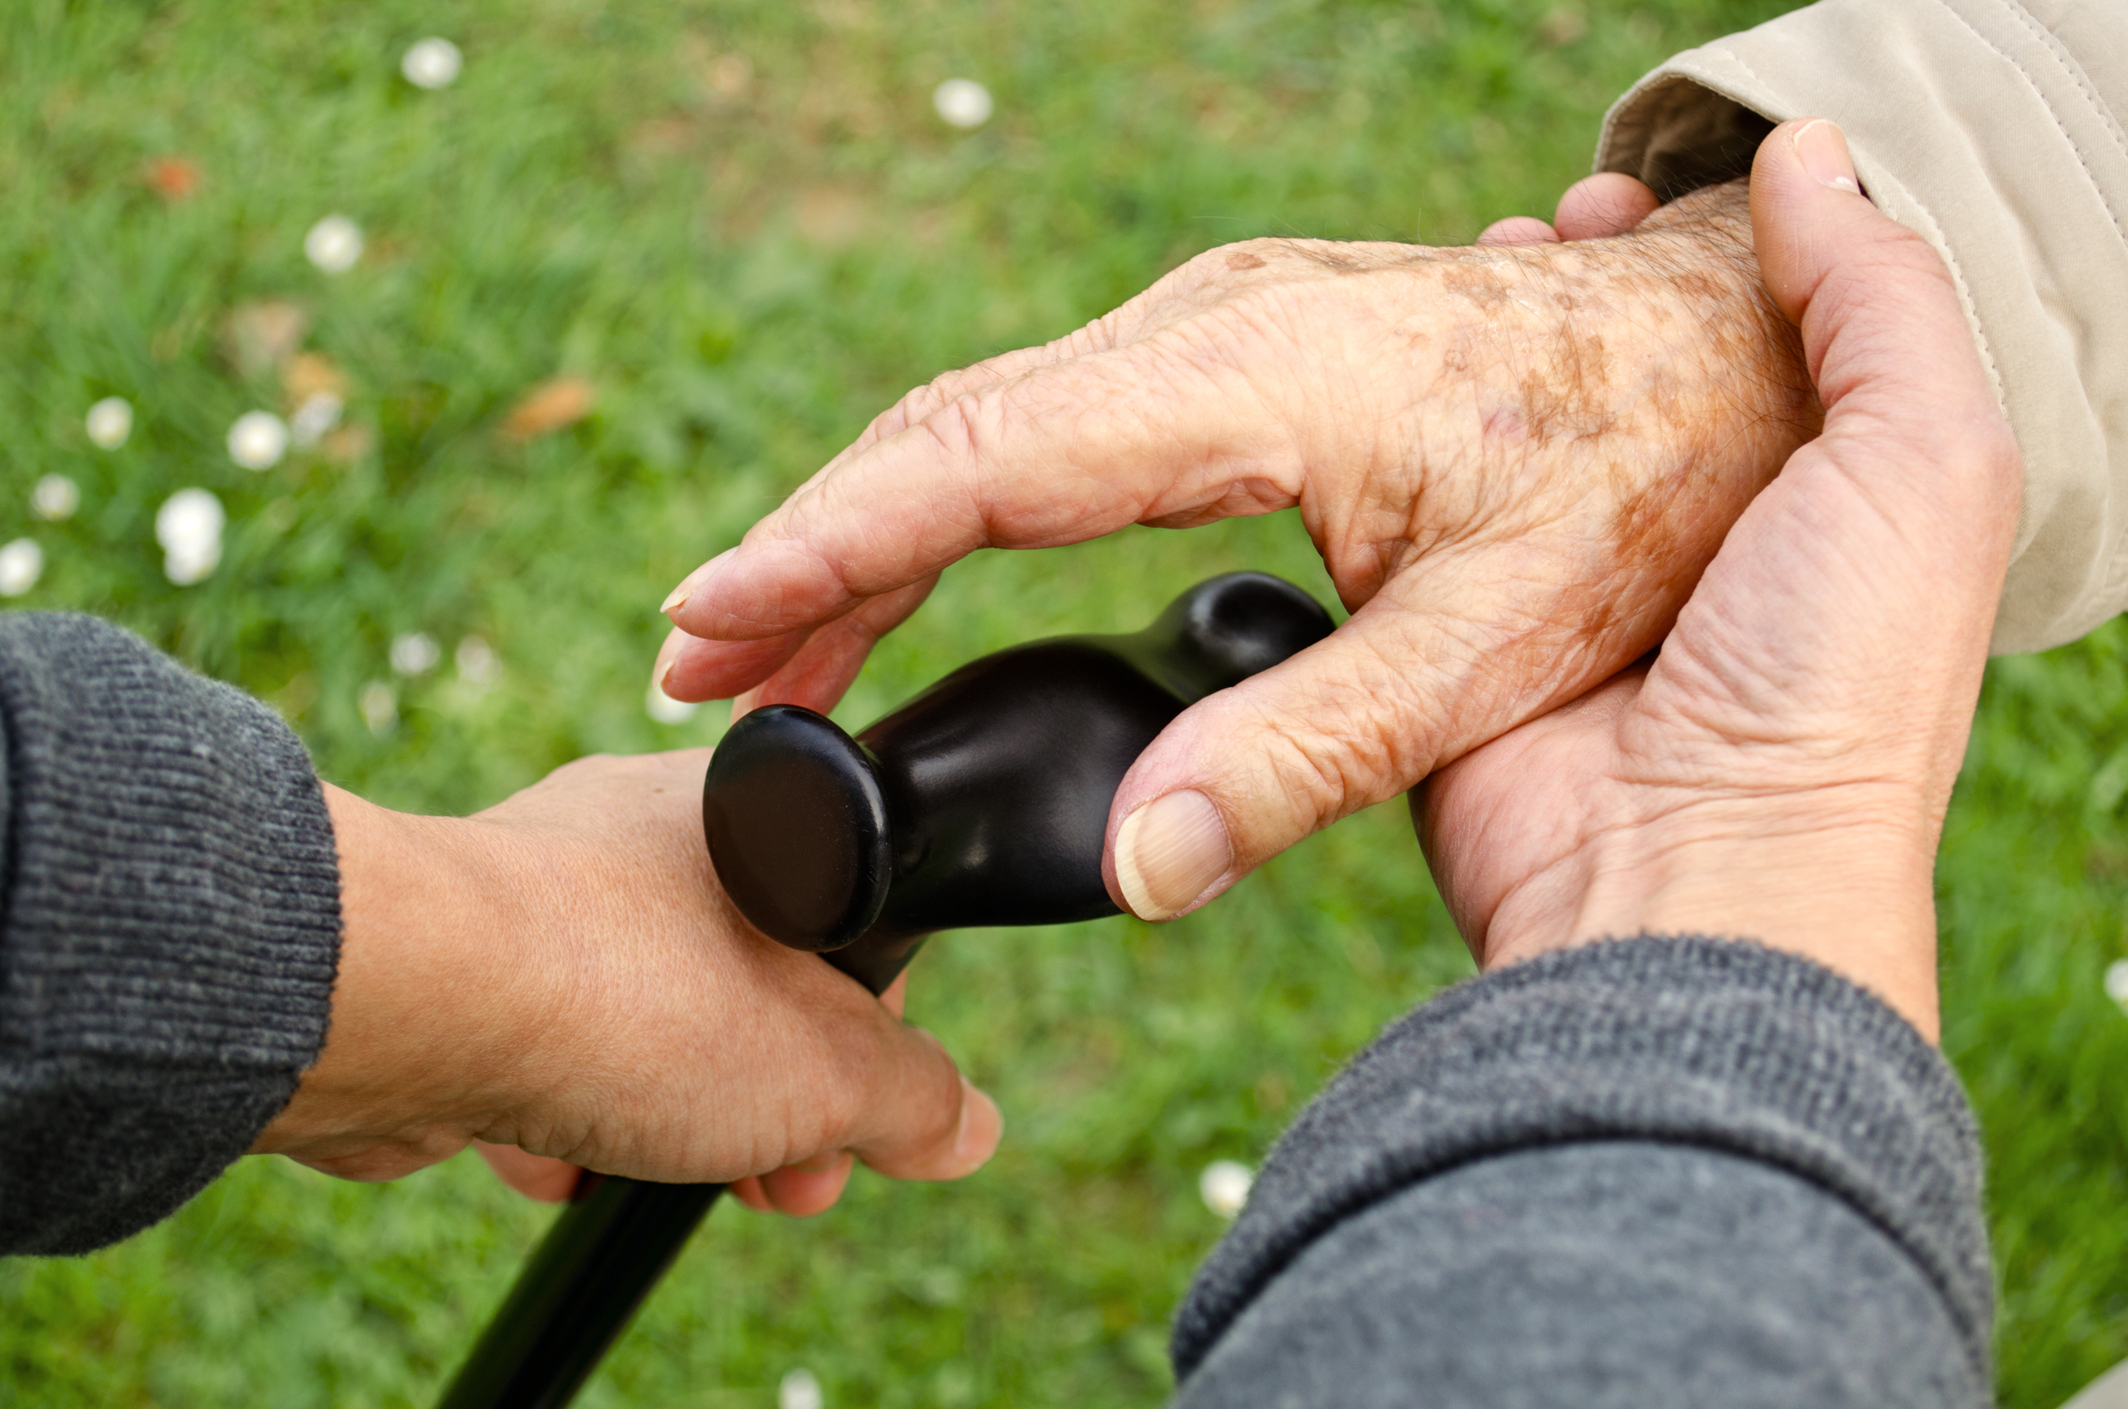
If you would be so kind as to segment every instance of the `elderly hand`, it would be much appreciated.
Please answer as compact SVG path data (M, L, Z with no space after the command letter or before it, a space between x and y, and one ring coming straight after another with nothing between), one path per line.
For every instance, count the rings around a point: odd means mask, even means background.
M1001 1134L997 1107L965 1081L933 1038L899 1021L899 988L877 1001L816 956L787 949L750 930L719 890L703 844L698 802L707 749L641 757L582 759L473 819L408 817L327 788L341 862L344 939L327 1044L289 1105L254 1145L351 1179L391 1179L451 1155L475 1139L512 1149L489 1153L507 1180L538 1197L565 1197L575 1178L565 1164L665 1182L735 1182L742 1199L796 1213L815 1213L836 1201L856 1158L895 1178L952 1179L987 1162Z
M1819 421L1791 328L1765 296L1752 250L1742 184L1689 196L1616 240L1479 250L1261 239L1204 254L1122 308L1066 339L950 374L912 393L729 552L694 572L666 603L677 627L656 668L672 696L830 706L878 636L912 612L943 567L980 546L1035 547L1085 540L1136 522L1177 528L1297 506L1352 617L1323 644L1182 714L1136 763L1113 802L1106 864L1111 894L1142 918L1167 918L1201 905L1268 857L1336 818L1407 789L1442 763L1599 683L1659 641L1736 515Z
M1760 148L1751 186L1756 245L1772 295L1798 324L1825 409L1824 434L1800 450L1737 522L1651 664L1468 755L1430 780L1413 804L1439 885L1480 962L1491 967L1606 935L1664 932L1746 936L1817 959L1879 993L1933 1040L1936 1026L1932 871L1939 831L1967 737L2020 500L2019 460L1942 263L1920 238L1877 213L1860 191L1837 127L1804 120L1779 127Z

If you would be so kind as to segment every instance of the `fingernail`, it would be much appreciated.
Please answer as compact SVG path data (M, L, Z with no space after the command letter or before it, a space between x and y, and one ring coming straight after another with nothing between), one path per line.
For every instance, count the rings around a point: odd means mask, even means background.
M1830 120L1815 119L1796 131L1792 139L1798 158L1806 171L1822 185L1856 194L1862 192L1842 129Z
M962 1076L964 1091L960 1120L954 1146L954 1161L964 1169L972 1169L987 1161L995 1151L1002 1135L1002 1115L996 1103L985 1093Z
M1117 879L1129 908L1141 919L1160 921L1185 909L1233 864L1233 851L1222 817L1209 798L1197 790L1181 790L1159 798L1133 811L1119 830L1115 851Z
M661 606L660 612L669 616L680 608L720 570L720 566L737 551L736 547L719 554L693 571L670 593Z
M653 681L659 690L664 690L666 680L678 656L688 640L693 639L680 628L674 627L661 645L653 667Z
M821 1153L809 1159L797 1162L791 1167L805 1173L817 1174L831 1172L851 1158L847 1151L839 1150L829 1150Z

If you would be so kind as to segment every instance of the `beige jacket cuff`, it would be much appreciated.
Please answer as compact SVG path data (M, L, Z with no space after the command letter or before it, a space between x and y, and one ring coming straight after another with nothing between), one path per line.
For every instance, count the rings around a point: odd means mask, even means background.
M1989 375L2023 452L2026 484L2021 523L1993 643L1996 653L2042 649L2075 638L2128 607L2128 140L2128 5L2111 0L1824 0L1761 27L1676 56L1638 83L1608 114L1595 167L1639 176L1665 198L1746 173L1758 141L1774 123L1805 115L1831 117L1845 129L1865 186L1880 208L1927 239L1948 263Z

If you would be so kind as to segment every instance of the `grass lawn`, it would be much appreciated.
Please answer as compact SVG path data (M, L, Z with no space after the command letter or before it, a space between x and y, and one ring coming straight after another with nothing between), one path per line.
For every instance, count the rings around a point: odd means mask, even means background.
M470 811L578 755L712 742L722 711L655 723L643 700L663 592L825 460L905 388L949 367L1070 330L1206 246L1271 233L1463 242L1495 216L1544 211L1586 164L1603 106L1662 56L1788 8L1723 0L1219 0L1080 3L434 0L13 0L0 11L0 537L40 544L44 573L12 606L94 610L276 703L304 734L327 777L401 808ZM770 1405L786 1371L810 1368L832 1405L1148 1405L1167 1392L1167 1317L1221 1226L1195 1192L1207 1161L1258 1158L1295 1111L1381 1024L1470 969L1396 806L1320 835L1190 921L947 936L922 959L911 1005L1005 1106L1005 1150L965 1186L900 1188L861 1175L842 1208L808 1224L720 1209L583 1398L587 1405ZM2128 898L2128 636L2116 622L2082 645L1996 665L1941 861L1947 1039L1989 1131L2004 1404L2045 1409L2128 1351L2128 1019L2101 991ZM171 1222L89 1259L0 1262L0 1401L47 1406L425 1405L552 1214L513 1198L464 1157L393 1186L347 1186L275 1160L248 1159ZM1262 566L1331 595L1299 526L1284 515L1183 534L1132 532L1080 549L971 559L879 653L840 714L855 726L970 655L1053 630L1134 629L1181 587L1216 570ZM345 401L338 428L259 473L232 464L223 437L244 411L288 412L321 385ZM167 581L153 520L173 490L214 492L229 514L219 566L191 587ZM467 57L456 85L424 92L399 76L400 55L424 33L451 37ZM305 260L305 231L335 212L361 226L363 257L336 275ZM972 133L942 123L929 94L957 74L988 84L997 114ZM135 409L130 439L106 451L83 428L88 406L115 394ZM54 473L79 487L79 511L58 522L31 513L31 486ZM433 669L396 674L391 643L420 632L439 648Z

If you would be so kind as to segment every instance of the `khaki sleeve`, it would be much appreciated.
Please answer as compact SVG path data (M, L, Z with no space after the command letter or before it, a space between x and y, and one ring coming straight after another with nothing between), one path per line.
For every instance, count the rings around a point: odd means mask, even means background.
M1665 198L1746 173L1758 140L1777 122L1800 116L1829 116L1845 129L1866 189L1884 211L1926 238L1948 263L1989 375L2023 452L2026 485L2021 522L1993 643L1996 653L2042 649L2079 636L2128 606L2128 240L2122 222L2128 203L2128 0L1823 0L1758 28L1676 56L1625 94L1606 118L1596 169L1637 175Z

